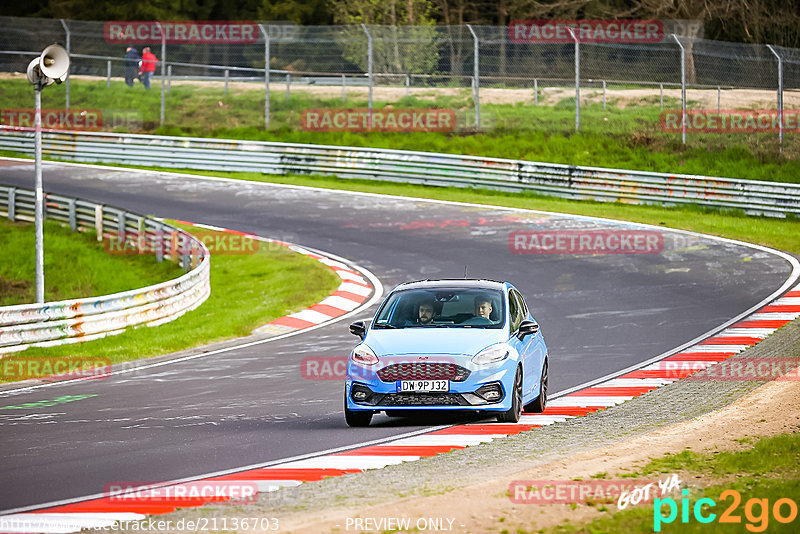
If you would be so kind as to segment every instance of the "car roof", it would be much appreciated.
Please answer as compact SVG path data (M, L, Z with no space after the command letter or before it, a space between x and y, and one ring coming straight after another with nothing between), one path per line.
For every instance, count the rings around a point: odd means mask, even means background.
M394 290L418 289L443 288L471 288L503 290L509 282L501 282L493 280L481 279L438 279L436 280L423 280L404 283L395 287Z

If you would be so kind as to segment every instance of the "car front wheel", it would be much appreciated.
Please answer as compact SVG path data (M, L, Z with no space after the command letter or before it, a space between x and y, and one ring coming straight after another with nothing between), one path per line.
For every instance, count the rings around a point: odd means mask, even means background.
M345 419L348 426L353 427L365 427L369 426L373 415L373 411L355 411L348 409L347 404L346 394L345 392L344 407Z
M504 412L497 416L498 422L516 423L520 420L522 409L522 372L520 368L518 368L515 376L512 394L512 403L511 407L508 411Z

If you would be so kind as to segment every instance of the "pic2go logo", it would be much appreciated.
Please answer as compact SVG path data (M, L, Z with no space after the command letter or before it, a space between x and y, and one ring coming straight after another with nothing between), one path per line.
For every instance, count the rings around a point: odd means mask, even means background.
M717 514L710 512L718 504L711 498L702 498L696 501L692 507L688 495L688 490L684 488L679 511L679 506L673 498L656 498L654 502L653 523L655 532L661 532L663 524L671 524L676 520L680 510L682 524L689 523L690 509L695 520L704 524L711 523L717 519ZM768 528L770 513L777 522L785 524L790 523L796 519L798 514L797 504L790 498L781 498L775 501L771 508L769 499L750 498L744 505L744 514L747 521L745 525L746 529L751 532L763 532ZM719 517L718 522L723 523L742 524L742 517L736 513L742 499L740 493L736 490L725 490L720 495L720 502L730 499L731 503ZM666 505L668 514L665 516L662 509Z

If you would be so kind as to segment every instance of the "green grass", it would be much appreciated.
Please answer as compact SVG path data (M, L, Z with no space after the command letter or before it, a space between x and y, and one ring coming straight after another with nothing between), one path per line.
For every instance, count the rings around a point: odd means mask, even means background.
M25 351L8 356L3 360L75 356L102 357L116 363L173 352L250 334L253 329L274 319L304 308L321 300L334 291L341 281L328 267L315 260L290 251L284 247L263 244L256 254L238 255L213 255L211 263L211 296L197 309L171 322L154 328L144 327L129 329L122 334L86 343L48 348L30 348Z
M674 498L678 514L672 523L662 525L661 532L673 533L744 532L797 532L800 518L785 524L779 522L771 515L774 504L778 499L789 498L797 505L800 494L800 432L759 439L751 448L742 451L701 454L688 451L655 459L636 473L636 475L651 475L659 473L685 473L681 480L692 485L687 496L675 492L665 497ZM654 506L640 505L613 513L609 513L585 525L564 524L549 530L550 534L579 533L595 534L624 532L647 533L654 530ZM713 509L704 504L703 514L716 513L716 520L708 524L698 522L692 512L694 505L700 498L710 498L717 504ZM725 509L735 506L734 497L722 494L727 490L735 490L741 497L741 501L732 511L731 515L741 517L741 524L727 524L718 522ZM682 522L680 511L684 497L689 499L690 510L687 523ZM769 515L763 516L761 507L749 499L768 499ZM660 510L665 516L669 511L669 504L660 504ZM785 516L789 514L789 507L784 505L781 513Z
M46 221L44 227L44 265L45 299L51 301L90 297L115 293L156 284L180 276L184 271L170 262L156 263L152 257L111 255L104 251L102 243L97 242L95 232L76 233L56 223ZM13 223L5 219L0 222L0 306L5 306L31 303L35 301L35 259L34 225L30 223Z
M657 97L620 107L589 103L582 106L581 133L574 132L574 111L571 98L550 106L534 106L529 103L501 104L484 104L481 109L484 131L476 133L469 128L451 133L399 133L307 132L299 129L302 111L311 108L367 107L366 99L348 98L345 104L338 98L316 98L296 89L287 103L281 91L271 92L271 130L263 130L263 88L255 84L249 89L232 89L226 96L220 87L199 87L191 85L174 85L166 97L166 125L159 128L160 92L155 86L150 92L139 86L129 88L117 80L107 89L104 81L93 82L74 79L71 88L71 106L105 110L132 110L141 115L141 124L115 127L116 132L136 131L161 134L403 149L651 171L790 182L800 182L800 138L792 134L786 134L783 155L778 153L777 134L689 134L687 146L681 144L679 134L661 133ZM417 96L393 102L376 102L374 106L454 108L463 117L469 117L473 106L468 89L455 95L434 97L436 101ZM8 108L30 108L32 99L28 81L0 79L0 98ZM64 105L64 90L51 88L43 94L43 107L58 108ZM676 101L667 101L664 109L676 109Z

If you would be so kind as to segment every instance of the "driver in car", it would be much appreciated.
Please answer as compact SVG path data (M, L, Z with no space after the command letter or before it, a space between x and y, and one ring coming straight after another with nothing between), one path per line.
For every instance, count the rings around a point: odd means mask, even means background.
M426 300L419 303L417 318L412 321L408 321L407 325L422 325L424 326L433 324L435 312L434 311L434 304L432 300Z

